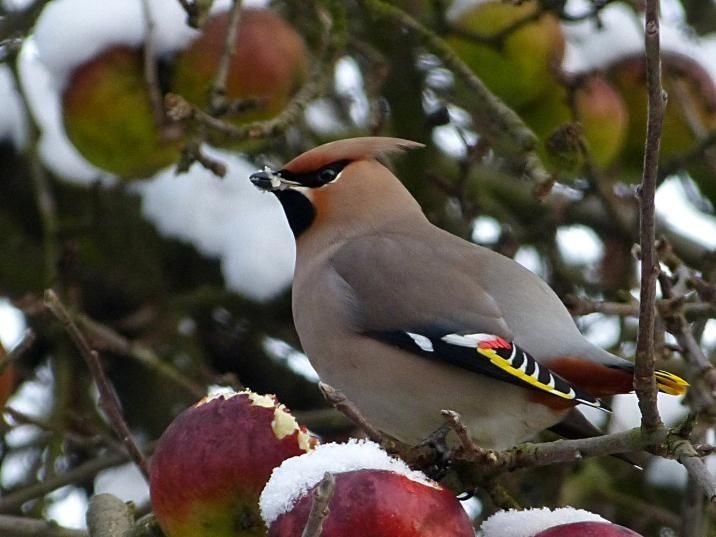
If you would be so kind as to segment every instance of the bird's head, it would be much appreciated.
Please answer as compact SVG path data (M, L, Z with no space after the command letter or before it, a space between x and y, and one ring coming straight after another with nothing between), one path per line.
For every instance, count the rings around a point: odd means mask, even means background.
M398 138L382 137L363 137L335 141L317 147L298 156L276 171L268 167L251 175L250 179L259 189L274 193L281 203L296 238L305 231L319 218L330 218L343 224L359 214L365 217L376 216L386 199L399 195L406 195L414 202L408 193L391 173L377 162L378 158L413 148L424 147L420 143ZM370 209L369 213L365 215L365 209Z

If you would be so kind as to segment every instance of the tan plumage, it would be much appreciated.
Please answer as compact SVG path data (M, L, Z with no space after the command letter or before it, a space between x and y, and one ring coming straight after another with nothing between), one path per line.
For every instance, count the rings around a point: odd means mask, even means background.
M428 221L414 198L393 174L376 158L421 144L393 138L358 138L329 143L302 154L277 172L264 171L251 176L256 185L274 192L282 203L297 240L297 256L293 290L293 315L301 342L322 380L344 392L375 426L405 442L418 443L443 424L440 409L459 411L481 446L506 448L562 421L579 400L597 407L600 403L571 379L580 377L580 364L588 365L591 388L599 387L599 395L628 391L631 364L589 343L579 332L566 309L546 283L514 261L441 230ZM506 359L490 350L498 344Z

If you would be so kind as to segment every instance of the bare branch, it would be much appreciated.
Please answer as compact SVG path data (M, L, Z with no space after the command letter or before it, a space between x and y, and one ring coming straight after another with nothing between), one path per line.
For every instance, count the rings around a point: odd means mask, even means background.
M306 524L300 537L320 537L322 530L323 524L330 512L329 506L335 487L335 477L330 472L326 472L316 488L313 497L313 503Z
M134 520L134 516L129 505L112 494L99 494L94 496L90 499L86 515L86 519L90 537L123 537L132 528Z
M470 89L475 115L480 118L479 130L490 142L493 148L500 153L520 158L524 165L525 175L534 181L537 189L546 189L546 185L551 185L552 180L550 175L545 169L535 151L537 144L537 137L524 123L519 116L494 95L475 74L455 53L443 40L408 14L393 5L381 0L361 0L360 4L376 17L387 19L401 27L411 31L425 46L442 60L446 67L455 73Z
M350 400L342 393L326 383L320 382L319 388L325 399L335 408L342 413L351 421L362 430L363 430L370 439L378 443L383 443L384 439L381 433L370 424Z
M142 0L141 2L144 21L144 32L143 63L144 77L151 104L152 113L155 125L159 128L163 127L165 122L165 116L162 104L162 96L156 62L156 58L154 34L155 24L148 0Z
M654 202L658 171L658 164L665 99L661 81L661 65L659 35L659 0L647 0L645 38L647 69L648 113L643 179L639 189L640 217L641 277L639 324L634 377L634 386L642 416L642 426L647 432L656 430L662 424L657 405L657 388L654 373L655 360L654 353L654 339L656 284L658 269L655 247L655 206Z
M19 537L88 537L87 532L62 527L51 521L14 516L4 515L0 515L0 535Z
M45 293L45 305L62 324L75 343L86 362L95 381L99 392L99 402L117 435L124 444L128 452L145 477L148 478L148 466L144 456L134 441L122 413L121 406L113 386L107 377L102 366L97 352L91 348L84 335L75 324L67 310L53 290L49 289Z
M125 453L111 453L106 455L92 459L66 472L49 477L42 482L34 484L4 495L0 500L0 512L8 512L16 509L26 502L43 496L57 489L70 484L74 484L93 477L100 471L128 462L129 458Z
M242 0L233 0L233 5L230 16L226 33L224 47L210 90L209 103L209 110L212 115L222 115L228 108L228 103L226 95L226 83L230 68L232 59L234 55L239 23L241 18Z

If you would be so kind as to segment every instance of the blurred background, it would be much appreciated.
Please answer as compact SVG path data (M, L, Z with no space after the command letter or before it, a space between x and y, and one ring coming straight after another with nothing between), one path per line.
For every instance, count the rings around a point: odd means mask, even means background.
M347 421L326 405L293 328L289 301L295 246L278 201L252 187L247 175L266 164L276 168L304 150L333 139L365 135L399 136L427 144L395 160L395 170L435 224L512 257L546 279L573 312L582 331L598 344L630 359L635 351L638 304L638 205L634 190L641 179L647 104L642 3L607 0L528 0L521 2L455 0L245 1L236 28L229 23L233 2L176 0L5 0L0 3L0 437L0 513L55 520L66 528L83 528L87 498L106 490L149 511L147 485L128 459L97 404L97 392L83 359L60 323L43 305L43 290L53 288L102 360L140 447L148 452L173 417L207 393L229 387L273 393L322 439L341 439L355 433ZM691 334L708 361L716 357L716 6L715 0L665 0L662 4L663 83L668 97L661 148L657 219L663 274L656 339L657 364L697 383L702 369L684 349L684 334ZM621 461L600 459L507 474L503 483L524 506L581 506L648 535L716 535L707 525L714 514L677 462L654 458L641 473ZM691 409L701 416L693 434L699 443L713 442L713 400L659 398L665 422L677 424ZM611 400L612 415L593 417L610 433L638 425L640 417L633 395ZM468 509L477 520L488 516L496 507L479 493ZM226 33L236 29L233 57L225 54Z

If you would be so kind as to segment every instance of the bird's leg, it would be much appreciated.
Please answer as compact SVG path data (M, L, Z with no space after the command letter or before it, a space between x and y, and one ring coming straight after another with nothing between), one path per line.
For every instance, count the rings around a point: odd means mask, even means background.
M424 447L429 449L431 453L433 462L425 471L434 480L439 481L448 471L452 465L453 461L453 451L449 446L446 437L453 430L448 423L444 423L416 446L418 448Z

